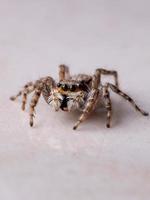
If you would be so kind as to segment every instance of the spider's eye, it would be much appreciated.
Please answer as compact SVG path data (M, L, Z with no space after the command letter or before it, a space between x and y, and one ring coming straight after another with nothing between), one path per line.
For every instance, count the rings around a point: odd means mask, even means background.
M61 85L61 88L65 91L67 91L68 87L66 84L62 84L64 85Z
M76 86L75 85L71 85L70 87L70 91L75 91L76 90Z
M59 83L58 82L57 87L61 87L61 83Z

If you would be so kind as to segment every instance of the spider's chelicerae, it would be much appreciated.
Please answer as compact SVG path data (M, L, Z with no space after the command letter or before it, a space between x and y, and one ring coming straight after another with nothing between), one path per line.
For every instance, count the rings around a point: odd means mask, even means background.
M80 74L73 76L70 75L68 66L63 65L59 65L59 81L58 83L50 76L42 78L33 83L33 82L27 83L24 87L17 95L10 98L11 100L15 100L18 96L22 95L22 109L24 111L27 100L27 95L34 92L30 105L30 126L33 126L33 120L34 116L35 108L41 95L42 94L46 102L53 107L56 111L60 110L66 111L81 110L82 114L81 115L76 123L72 129L76 130L80 123L84 121L89 115L92 112L97 108L98 108L99 102L103 102L105 106L107 113L107 120L106 125L109 129L111 123L112 111L112 105L110 97L110 90L111 90L121 96L126 100L131 103L133 107L143 115L148 117L148 113L139 108L136 104L133 99L119 89L118 78L117 71L112 71L100 68L101 69L96 69L94 76L84 74ZM115 84L107 83L103 85L101 81L101 75L112 75L115 80Z

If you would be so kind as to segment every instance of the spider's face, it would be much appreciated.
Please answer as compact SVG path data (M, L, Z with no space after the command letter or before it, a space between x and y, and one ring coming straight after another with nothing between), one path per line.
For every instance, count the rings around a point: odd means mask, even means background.
M87 88L83 87L83 83L79 83L74 81L62 81L58 83L56 88L51 92L51 96L49 97L48 102L55 110L55 111L59 111L57 110L61 109L64 111L69 111L81 108L84 105L85 99L87 95Z

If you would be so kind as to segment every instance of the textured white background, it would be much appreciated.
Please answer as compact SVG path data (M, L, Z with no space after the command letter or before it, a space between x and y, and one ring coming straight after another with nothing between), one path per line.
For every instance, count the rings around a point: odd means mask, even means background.
M35 128L30 128L28 124L28 106L25 112L20 111L21 101L11 102L9 96L16 93L24 83L46 75L51 75L57 78L57 66L62 63L69 65L73 73L83 72L92 73L96 67L106 66L110 69L115 69L119 71L121 88L135 98L144 109L150 111L150 38L150 5L149 0L48 0L0 0L0 200L7 200L78 200L108 200L148 200L150 195L150 120L135 112L133 108L118 96L112 94L114 111L113 120L113 126L109 130L105 128L105 112L93 114L89 120L81 125L76 132L71 129L79 114L58 113L52 112L42 98L37 108L36 123Z

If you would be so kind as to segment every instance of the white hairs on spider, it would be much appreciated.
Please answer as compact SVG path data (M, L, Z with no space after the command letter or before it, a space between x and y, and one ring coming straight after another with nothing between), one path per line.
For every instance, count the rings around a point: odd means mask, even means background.
M86 95L82 92L75 92L77 93L72 93L69 95L69 99L70 99L67 104L69 112L70 111L78 109L81 110L81 109L84 104L85 99L84 101L85 96L83 95Z
M68 111L76 110L77 109L81 109L82 105L84 105L84 96L83 92L78 92L74 93L70 93L68 97L66 98L68 99L67 104ZM49 105L50 105L55 109L53 110L57 111L59 110L61 105L61 101L63 100L63 96L57 91L53 91L51 95L48 99L47 101Z
M51 96L49 97L47 103L48 101L48 104L52 106L52 108L56 109L54 110L57 111L58 111L61 105L60 99L61 100L63 100L63 98L61 94L57 92L52 92Z

